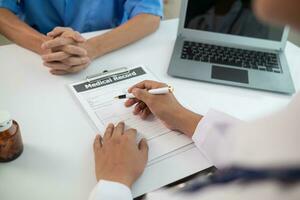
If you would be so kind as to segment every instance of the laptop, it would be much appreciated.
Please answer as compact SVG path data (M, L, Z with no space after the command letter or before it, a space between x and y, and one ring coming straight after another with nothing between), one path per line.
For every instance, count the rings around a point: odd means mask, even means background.
M256 18L251 5L251 0L183 0L181 7L180 21L175 45L168 72L170 76L228 85L256 89L288 94L293 94L295 90L284 51L288 36L289 31L287 27L274 27L263 23Z

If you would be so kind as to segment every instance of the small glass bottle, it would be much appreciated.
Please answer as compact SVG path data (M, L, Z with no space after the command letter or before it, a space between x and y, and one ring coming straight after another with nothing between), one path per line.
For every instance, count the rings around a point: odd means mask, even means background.
M9 113L8 112L0 111L0 162L9 162L14 160L20 156L22 154L23 150L23 144L21 135L18 123L16 121L12 120Z

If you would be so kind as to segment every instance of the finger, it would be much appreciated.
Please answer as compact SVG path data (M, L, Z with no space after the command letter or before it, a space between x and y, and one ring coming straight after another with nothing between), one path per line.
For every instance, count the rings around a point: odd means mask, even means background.
M50 49L61 46L72 44L74 44L74 40L70 38L59 37L45 42L44 42L41 47L43 49Z
M69 74L69 72L64 70L56 70L52 69L51 71L50 69L50 73L53 75L64 75Z
M141 89L135 88L132 90L132 94L138 99L142 101L148 105L149 105L153 97L154 96L147 92L145 89Z
M147 119L147 118L151 113L150 109L149 108L145 108L140 114L140 115L143 120Z
M47 36L54 37L54 38L57 37L67 37L71 38L77 42L84 42L86 41L84 37L77 31L74 31L72 28L58 27L56 28L52 31L47 34Z
M129 99L125 102L125 106L128 107L130 107L135 104L141 101L135 98L133 99Z
M131 93L134 88L145 89L149 90L150 89L154 89L164 87L168 86L167 85L163 83L149 80L146 80L141 82L136 84L128 89L128 92Z
M62 51L69 54L73 55L82 56L80 57L87 56L88 52L87 54L87 50L81 47L73 45L66 45L62 47L61 50Z
M67 31L73 31L73 29L65 27L58 27L54 28L51 32L47 33L47 36L54 37L60 36L61 34Z
M110 139L112 136L114 129L114 125L113 124L109 124L106 129L104 135L103 140L104 142Z
M95 153L99 151L100 151L100 150L102 147L102 138L99 134L97 135L96 136L94 140L94 146L93 144L94 148L94 151Z
M137 136L137 130L135 129L129 129L125 131L124 134L125 135L129 136L127 137L129 138L131 138L129 139L135 143Z
M61 37L70 38L71 38L77 42L80 42L81 43L86 41L84 37L77 31L70 30L72 31L66 31L61 34Z
M90 61L89 57L76 57L72 56L70 57L69 57L61 61L64 64L68 66L74 66L83 65L89 63Z
M47 67L55 70L62 70L66 71L72 67L70 66L69 66L63 63L59 62L46 62L42 63Z
M135 115L139 114L142 110L143 110L148 106L143 102L139 102L135 107L133 113Z
M76 73L85 69L88 67L89 63L88 63L86 64L85 64L73 67L67 70L69 73Z
M138 146L140 151L141 151L141 152L143 156L144 162L146 163L148 159L148 154L149 148L147 142L147 141L144 137L140 142Z
M70 57L70 55L64 52L53 52L55 53L45 54L47 55L42 55L42 59L46 62L60 61L65 59L69 57Z
M77 31L76 30L72 36L73 39L78 42L84 42L87 40Z
M112 137L117 137L121 136L124 132L125 125L124 122L122 122L118 123L118 124L114 130Z

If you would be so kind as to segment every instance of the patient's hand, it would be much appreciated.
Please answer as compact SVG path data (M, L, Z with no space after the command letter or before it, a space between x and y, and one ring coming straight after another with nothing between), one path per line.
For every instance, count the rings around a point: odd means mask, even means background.
M166 84L148 80L139 83L131 87L129 90L130 94L132 92L137 99L130 99L126 101L125 106L130 107L135 105L134 112L135 115L140 115L141 119L145 119L151 114L153 114L161 120L165 125L168 129L179 131L185 134L191 138L197 126L202 117L199 115L190 111L185 108L180 104L172 93L165 94L161 95L152 95L146 91L149 90L168 86Z
M121 122L115 128L113 124L108 125L103 138L99 135L97 135L94 142L95 164L96 177L98 181L103 180L118 182L126 185L130 188L133 184L140 176L144 170L148 159L148 146L146 140L142 139L140 143L136 145L136 139L137 131L133 129L124 130L125 124Z
M42 57L45 66L50 68L50 73L57 75L61 75L71 73L75 73L80 71L88 67L91 62L91 58L88 53L88 48L85 40L79 33L69 28L56 27L54 30L47 34L47 36L52 38L52 39L42 44L42 49L49 53L42 55Z

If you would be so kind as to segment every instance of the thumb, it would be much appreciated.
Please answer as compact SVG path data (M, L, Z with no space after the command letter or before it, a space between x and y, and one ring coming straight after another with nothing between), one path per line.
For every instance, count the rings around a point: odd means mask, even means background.
M73 36L72 38L76 41L79 42L85 42L85 38L78 32L76 31Z
M138 89L139 88L135 88L132 90L132 94L139 100L143 101L144 103L148 104L151 97L151 93L150 95L146 90Z
M47 36L51 37L55 37L60 36L63 32L64 31L59 29L55 29L51 31L52 32L47 33Z
M139 148L141 152L143 154L143 158L145 159L146 162L148 159L148 154L149 148L147 142L145 138L144 138L140 141L139 146Z

